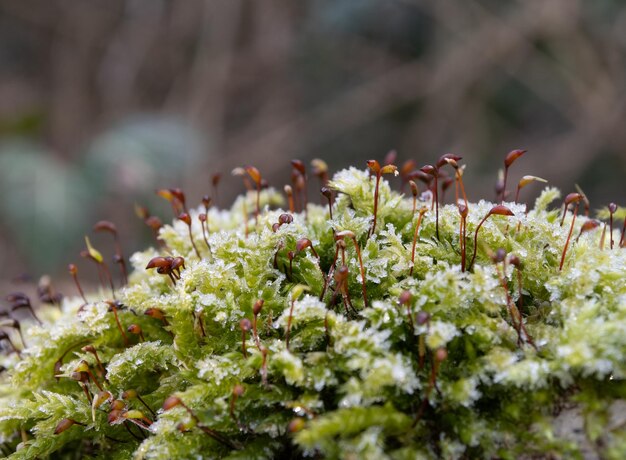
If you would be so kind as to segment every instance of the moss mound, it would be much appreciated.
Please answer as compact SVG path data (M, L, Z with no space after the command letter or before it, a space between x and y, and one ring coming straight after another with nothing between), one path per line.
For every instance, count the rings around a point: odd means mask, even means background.
M562 208L548 209L560 196L556 189L546 188L531 209L511 201L450 204L433 209L428 194L415 198L393 191L380 168L371 162L369 172L353 168L338 172L329 183L332 219L327 205L308 204L306 212L285 212L286 200L273 189L252 190L237 199L230 210L201 206L187 211L179 193L162 193L182 215L158 231L162 245L132 255L130 282L113 296L109 290L63 299L60 305L43 306L37 312L43 323L21 324L27 345L18 355L5 341L0 389L0 440L4 454L12 459L53 458L159 459L226 458L504 458L595 455L622 459L626 451L626 424L617 411L626 396L626 251L619 247L618 231L612 250L604 224L574 213L582 209L583 195L568 196L569 206L561 225ZM563 429L562 418L574 411L582 432L575 436ZM244 173L261 188L259 172L250 167ZM9 326L7 333L19 349L20 339ZM92 247L87 255L98 264L99 253ZM475 262L471 261L478 226Z

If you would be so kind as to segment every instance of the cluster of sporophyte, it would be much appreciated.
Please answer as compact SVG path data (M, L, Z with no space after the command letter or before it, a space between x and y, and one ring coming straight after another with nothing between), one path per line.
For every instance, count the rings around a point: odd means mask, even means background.
M449 154L419 169L412 160L397 168L391 155L381 165L372 159L365 170L349 168L330 178L324 161L315 160L309 173L302 162L294 160L290 183L279 192L267 186L259 170L251 166L234 170L248 189L229 210L216 207L218 176L212 178L214 191L198 208L189 207L181 189L161 189L156 192L171 203L175 218L169 225L140 206L136 212L155 233L157 246L132 255L128 268L114 224L102 220L94 227L115 237L114 266L87 240L82 256L99 271L103 284L99 293L83 292L76 264L68 270L76 282L78 297L61 297L46 281L39 286L40 306L34 310L24 293L10 293L1 321L0 450L11 459L53 458L158 459L215 458L494 458L595 456L619 459L626 455L626 419L622 416L626 391L626 257L624 233L613 221L625 219L625 210L612 203L594 219L589 217L589 204L582 190L565 196L562 208L548 209L561 196L555 188L545 188L532 208L518 201L522 187L543 179L524 175L512 194L507 195L507 170L525 151L517 150L507 154L494 201L469 202L464 191L462 158ZM306 191L312 177L321 186L320 205L309 202ZM26 309L30 315L18 322L12 312ZM577 423L578 430L564 428L564 418Z

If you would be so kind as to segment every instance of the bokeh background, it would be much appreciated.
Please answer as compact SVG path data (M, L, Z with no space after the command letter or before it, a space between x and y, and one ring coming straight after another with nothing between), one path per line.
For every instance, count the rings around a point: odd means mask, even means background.
M182 186L193 203L210 190L211 174L223 172L220 201L226 205L243 187L229 173L234 166L255 164L272 185L281 186L289 181L290 159L324 158L334 170L353 163L364 167L368 158L382 159L388 150L397 149L400 162L413 157L421 166L450 151L464 156L468 194L474 199L494 196L493 187L505 153L518 147L530 150L512 169L511 185L523 174L538 174L569 193L579 183L596 210L611 201L626 205L626 6L622 0L387 0L0 0L0 279L6 282L25 273L36 279L45 272L67 281L66 263L80 260L78 253L94 222L104 218L118 223L127 253L147 243L150 231L134 216L134 203L145 205L155 214L170 218L168 204L154 197L154 188ZM111 250L110 237L92 236L103 252ZM528 187L523 198L531 200L540 187Z

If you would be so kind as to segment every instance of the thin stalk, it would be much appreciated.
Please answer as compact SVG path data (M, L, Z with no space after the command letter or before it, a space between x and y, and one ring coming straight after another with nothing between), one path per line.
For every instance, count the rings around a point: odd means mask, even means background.
M559 267L559 271L562 271L562 267L563 267L566 254L569 244L573 230L579 205L579 202L575 202L572 220L570 228L566 242L563 250Z
M438 178L436 174L434 177L434 200L436 216L436 237L439 242L439 236L438 215L439 208L438 195Z
M466 220L468 212L467 211L467 207L463 205L459 205L460 221L460 226L459 235L460 241L461 263L461 268L462 272L465 272L466 264Z
M325 295L327 289L330 282L330 279L333 274L334 269L338 258L339 252L339 247L340 246L336 245L336 249L333 261L329 269L329 271L325 280L324 284L319 300L322 302Z
M285 185L284 190L285 194L287 195L289 208L291 214L295 213L295 205L294 201L293 190L291 186L287 185Z
M143 405L143 406L147 408L149 412L154 416L152 417L156 417L156 414L147 403L143 400L139 394L137 394L137 398Z
M261 183L259 182L257 183L256 194L256 200L255 221L255 226L259 227L258 226L258 220L260 213L260 203Z
M364 302L364 306L368 308L368 302L367 298L366 285L365 271L363 262L359 245L354 234L353 234L351 238L353 242L356 251L360 266L360 270L362 279L362 290Z
M210 244L209 245L207 234L209 233L208 218L208 214L200 214L199 219L201 223L202 232L204 241L208 249L211 260L213 256ZM205 227L206 225L206 229L205 231Z
M411 267L409 275L412 276L414 265L415 252L418 235L420 226L424 215L427 210L426 206L425 208L420 209L414 233L412 248L411 255Z
M607 225L608 224L604 223L603 230L601 235L600 244L600 250L602 250L604 249L605 237L606 233Z
M460 168L455 170L455 176L458 180L458 181L463 199L466 207L468 207L468 201L465 190L464 184L462 178L462 173L460 172ZM457 201L458 203L458 198Z
M475 231L474 240L474 244L473 255L469 265L469 269L470 268L472 267L476 257L477 251L477 239L478 233L481 227L490 215L488 213L480 222Z
M379 191L379 187L381 176L380 172L376 176L376 182L374 196L374 212L373 210L374 215L372 227L370 232L370 236L374 234L377 222L377 213L378 205Z
M191 224L189 224L188 227L189 237L193 248L198 258L198 259L202 259L202 258L198 249L193 238Z
M293 312L295 303L295 298L292 298L289 314L287 327L286 332L286 339L285 337L287 351L289 351L290 332L292 321Z
M252 327L252 325L248 318L244 318L240 321L239 325L242 332L242 353L245 359L246 358L248 357L246 345L246 334Z
M608 207L610 214L610 249L613 249L614 244L613 235L613 215L616 211L618 206L614 203L609 203Z
M418 188L416 183L410 179L409 183L411 188L413 198L412 203L412 215L414 215L416 210L418 192Z
M474 246L473 255L469 265L468 270L473 266L476 257L477 251L477 239L478 233L481 227L488 218L492 215L514 216L514 213L510 209L505 206L501 205L496 205L490 209L490 210L480 222L475 231L474 240Z
M117 307L114 302L108 302L109 306L110 306L115 318L116 323L119 331L123 339L125 346L127 347L129 346L129 342L128 338L125 333L119 319L118 314Z

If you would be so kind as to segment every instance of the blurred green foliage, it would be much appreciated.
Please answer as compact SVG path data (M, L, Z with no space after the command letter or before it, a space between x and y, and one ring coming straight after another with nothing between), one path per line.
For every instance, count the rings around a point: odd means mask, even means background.
M102 219L102 208L108 206L121 206L132 212L132 200L153 207L159 206L153 192L155 185L163 182L176 183L181 180L186 168L197 163L204 148L202 139L192 130L176 120L152 117L137 117L119 124L97 138L86 152L82 163L69 164L34 142L21 140L5 141L0 147L0 211L2 215L2 225L19 252L27 259L17 265L34 267L36 275L62 269L62 261L66 263L77 257L76 249L96 221ZM5 268L13 276L18 274L14 266ZM142 224L138 219L134 231ZM120 223L123 229L130 224Z

